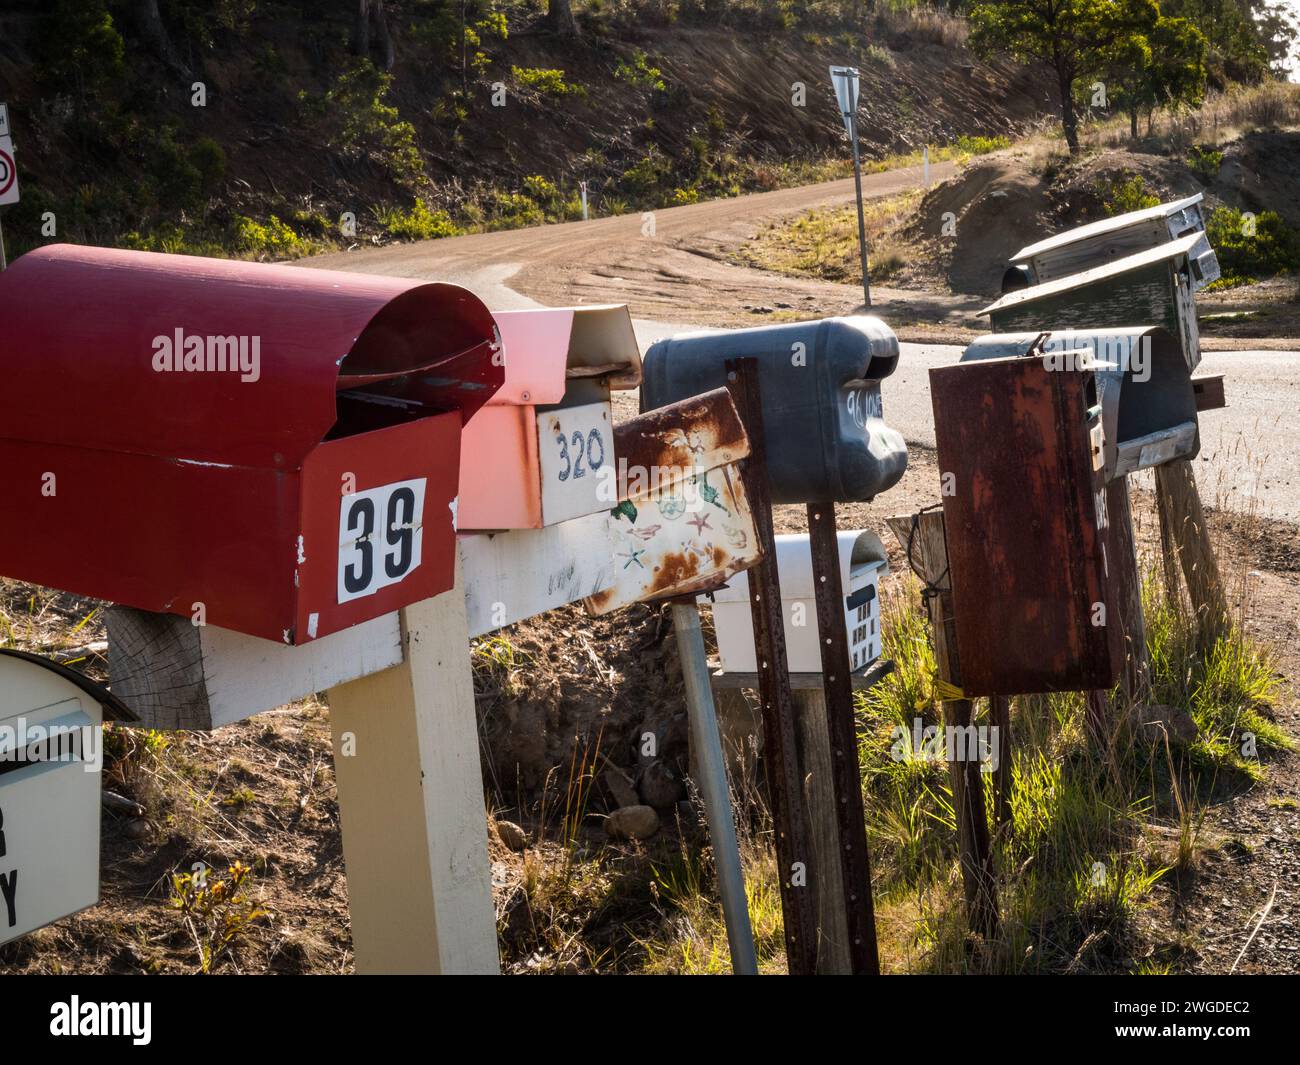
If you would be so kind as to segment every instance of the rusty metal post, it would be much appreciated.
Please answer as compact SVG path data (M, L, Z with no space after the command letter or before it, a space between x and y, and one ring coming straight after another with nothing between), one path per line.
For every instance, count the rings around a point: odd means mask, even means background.
M851 970L854 975L879 975L879 964L871 886L870 859L866 836L848 641L833 502L810 503L807 509L828 732L830 737L832 778L836 810L843 899L847 922Z
M744 465L745 490L750 500L764 559L748 572L760 694L764 726L765 767L773 818L789 973L809 976L816 972L817 930L813 900L807 879L813 864L802 794L795 725L795 715L788 669L769 485L767 481L765 440L757 358L750 357L726 361L729 387L750 441L751 455Z

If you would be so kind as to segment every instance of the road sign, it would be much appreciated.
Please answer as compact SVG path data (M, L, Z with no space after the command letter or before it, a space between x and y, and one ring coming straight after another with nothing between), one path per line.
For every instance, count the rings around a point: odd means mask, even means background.
M10 137L8 110L7 112L7 104L0 103L0 137Z
M19 202L19 192L12 144L9 136L0 136L0 206Z
M853 117L858 109L859 91L859 71L853 67L831 66L830 74L840 111L847 131L853 137Z

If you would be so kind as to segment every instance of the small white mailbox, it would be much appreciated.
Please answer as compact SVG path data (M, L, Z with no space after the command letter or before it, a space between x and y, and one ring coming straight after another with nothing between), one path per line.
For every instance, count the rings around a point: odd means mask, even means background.
M840 531L837 536L851 668L856 671L870 664L882 654L878 579L889 571L885 549L878 537L867 531ZM814 578L809 537L805 535L782 535L775 537L789 669L791 673L820 673L822 668L817 621ZM722 669L728 673L752 673L757 671L747 573L740 573L714 595L713 617Z
M9 941L96 903L99 897L100 789L102 762L101 724L104 716L134 721L134 715L105 689L65 667L38 656L0 649L0 943Z

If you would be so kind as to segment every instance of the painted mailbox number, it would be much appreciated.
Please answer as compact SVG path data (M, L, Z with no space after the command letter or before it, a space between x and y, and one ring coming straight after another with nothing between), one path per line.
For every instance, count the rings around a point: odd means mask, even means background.
M569 443L563 434L557 434L555 438L560 452L559 459L565 465L557 473L557 479L562 482L569 480L571 475L575 480L585 476L588 469L595 472L604 465L606 454L605 444L599 428L592 428L585 438L580 430L573 432L571 439L573 451L571 456ZM583 466L585 456L587 467Z
M391 484L345 496L340 511L338 598L340 603L372 594L403 579L420 564L426 479L420 478Z

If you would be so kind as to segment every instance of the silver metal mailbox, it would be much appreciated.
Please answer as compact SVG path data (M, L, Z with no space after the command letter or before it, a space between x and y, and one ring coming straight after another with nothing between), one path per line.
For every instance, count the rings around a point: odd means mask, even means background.
M1060 371L1093 369L1101 404L1105 470L1107 481L1179 458L1193 458L1199 450L1197 410L1190 372L1171 333L1161 327L1129 327L1091 331L1062 330L1038 333L993 334L977 338L962 355L961 363L1019 356L1040 357L1046 369Z

